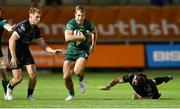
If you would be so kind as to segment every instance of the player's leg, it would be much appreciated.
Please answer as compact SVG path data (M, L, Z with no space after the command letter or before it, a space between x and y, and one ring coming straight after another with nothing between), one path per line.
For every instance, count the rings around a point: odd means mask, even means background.
M23 80L23 76L22 71L21 69L14 69L13 71L12 69L13 77L7 86L7 93L6 94L7 100L12 100L13 98L12 92L14 87L18 84Z
M2 84L5 94L7 89L6 87L9 82L9 81L6 69L2 69L4 68L0 69L0 73L2 78Z
M6 70L6 66L5 62L4 57L1 57L0 60L0 72L2 79L2 84L5 94L6 94L7 87L6 87L9 82L8 75Z
M32 97L36 84L37 80L37 73L36 69L35 64L29 64L31 65L26 65L26 68L29 76L29 80L27 94L27 99L31 100L35 99Z
M83 58L85 57L81 57L77 59L75 64L74 71L74 72L79 78L80 91L81 93L85 93L86 89L86 86L84 82L84 70L86 65L87 59Z
M168 81L173 79L174 78L170 75L169 75L165 77L160 77L154 78L154 83L155 81L156 85L159 85L163 83L163 82L167 83Z
M73 70L75 62L73 61L71 61L65 60L63 66L63 76L65 83L65 85L69 92L70 96L69 96L64 100L72 100L76 98L73 96L75 96L73 83L71 77L73 74Z

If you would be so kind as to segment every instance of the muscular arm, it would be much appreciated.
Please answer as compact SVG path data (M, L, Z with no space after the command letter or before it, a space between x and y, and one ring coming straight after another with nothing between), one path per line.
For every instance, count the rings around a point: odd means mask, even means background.
M17 32L13 32L13 33L10 38L9 41L9 47L12 58L11 60L11 64L15 66L16 64L17 66L17 59L15 51L16 43L16 42L19 38L19 34L18 36Z
M91 35L91 39L92 41L90 49L90 53L91 53L95 50L97 37L97 32L96 28L95 28L93 33Z
M39 38L35 40L36 44L37 42L39 46L45 51L52 54L61 54L62 52L62 50L61 49L57 49L55 50L48 46L46 42L45 42L43 38Z
M75 36L72 34L74 33L68 30L65 30L65 41L68 42L78 41L85 40L85 36L81 33L79 34L81 35Z
M118 83L124 83L123 77L120 77L116 78L109 83L106 87L100 89L103 90L110 90L111 88L112 87L116 85Z

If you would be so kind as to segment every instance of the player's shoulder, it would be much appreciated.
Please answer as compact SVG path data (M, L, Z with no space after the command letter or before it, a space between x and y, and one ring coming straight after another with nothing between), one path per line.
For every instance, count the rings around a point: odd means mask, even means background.
M136 75L132 73L131 73L126 76L130 77L134 77Z
M16 25L24 24L27 24L28 22L28 20L23 20L21 21Z
M20 32L24 32L28 31L31 27L29 21L27 20L22 20L24 21L20 21L17 25L16 24L15 31L18 31L18 34Z
M84 21L84 26L85 26L91 30L94 28L94 25L90 20L86 19Z
M76 22L74 18L70 20L66 23L68 24L72 24L71 25L75 24L75 22Z
M153 84L155 84L153 80L154 79L147 79L148 83Z
M86 19L83 21L88 24L92 24L92 22L90 20Z
M71 21L70 19L66 25L66 30L71 30L76 27L76 24L75 19L71 19Z
M124 74L123 79L126 81L128 81L133 79L134 78L134 74L130 74L132 73L125 75Z
M22 27L26 28L30 26L29 21L27 20L22 20L24 21L20 21L16 26L18 27Z

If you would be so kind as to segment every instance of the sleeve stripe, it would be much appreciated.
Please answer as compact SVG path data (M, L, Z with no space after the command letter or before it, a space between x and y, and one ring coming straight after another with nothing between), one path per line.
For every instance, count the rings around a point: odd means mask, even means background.
M12 35L16 35L19 39L20 37L20 36L15 30Z

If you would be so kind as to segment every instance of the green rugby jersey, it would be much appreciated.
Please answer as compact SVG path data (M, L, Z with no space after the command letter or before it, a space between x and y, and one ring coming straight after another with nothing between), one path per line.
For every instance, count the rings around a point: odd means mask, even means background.
M0 36L1 36L4 30L4 25L8 23L7 20L6 20L2 18L0 18Z
M90 45L89 37L88 33L90 32L94 32L94 26L90 21L85 19L83 25L78 25L75 20L74 18L70 20L67 24L65 29L72 32L75 30L77 30L81 31L86 38L84 41L80 41L70 42L68 44L67 53L78 54L82 52L84 52L89 53Z

